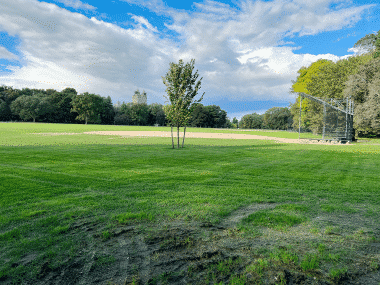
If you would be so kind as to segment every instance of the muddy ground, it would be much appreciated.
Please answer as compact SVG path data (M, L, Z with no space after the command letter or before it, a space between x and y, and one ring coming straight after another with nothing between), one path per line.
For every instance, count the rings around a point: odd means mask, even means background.
M240 221L250 213L266 209L273 209L280 203L256 203L239 209L224 219L218 224L212 224L208 222L184 221L168 221L160 223L120 225L115 223L111 231L113 236L106 240L100 236L105 226L84 221L79 221L70 229L72 233L78 235L78 243L81 243L83 250L61 267L54 270L50 269L48 260L41 265L38 279L24 283L33 285L62 284L220 284L229 284L235 275L245 281L232 284L353 284L380 285L380 267L374 268L370 266L370 261L374 259L380 260L380 225L359 213L342 216L319 215L312 220L321 228L327 225L340 225L343 232L324 234L313 234L300 225L288 232L281 233L272 229L242 233L237 226ZM352 228L358 227L358 223L373 231L377 239L370 242L352 241L357 248L353 254L348 254L352 257L349 270L338 278L330 279L322 269L310 270L306 273L296 264L291 262L287 264L279 262L271 261L263 272L245 272L246 267L264 257L267 251L275 249L285 251L289 250L289 244L294 245L294 250L300 253L311 248L306 241L323 241L326 245L337 246L332 240ZM27 255L20 263L25 265L33 259ZM6 279L0 282L5 285L12 284L12 280ZM221 262L225 263L224 267L218 266Z

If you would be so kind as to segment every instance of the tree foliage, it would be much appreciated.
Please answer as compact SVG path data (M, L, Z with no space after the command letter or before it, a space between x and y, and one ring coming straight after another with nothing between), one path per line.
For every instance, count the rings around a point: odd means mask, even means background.
M354 47L359 47L365 49L363 50L367 50L367 52L372 54L373 58L378 58L380 55L380 30L376 33L378 34L369 34L362 38L357 42L355 43Z
M359 136L364 135L380 135L379 119L380 109L380 103L379 99L380 91L380 58L376 58L363 65L360 69L358 73L350 76L349 77L345 84L346 87L343 92L344 97L351 97L354 101L355 105L354 120L354 126Z
M320 98L324 99L328 99L332 98L337 99L343 99L343 90L345 87L345 83L350 75L352 75L358 72L360 66L368 62L372 59L372 55L366 54L365 55L348 57L350 58L340 60L335 63L331 62L330 64L321 66L319 70L315 72L311 79L307 84L307 89L310 95Z
M112 102L112 100L110 96L109 96L106 98L101 97L102 101L103 102L99 102L100 104L100 120L102 124L108 124L106 125L114 124L115 111Z
M263 124L266 128L274 130L287 130L287 129L291 128L293 121L292 116L290 110L286 107L280 108L282 107L273 107L268 110L264 113L263 120Z
M239 128L244 129L262 129L264 120L263 119L263 115L260 115L256 113L252 113L254 114L248 114L243 116L240 121L239 124Z
M239 122L237 118L235 116L232 121L232 125L233 123L238 129L239 125Z
M38 94L36 95L29 96L27 95L23 95L19 97L14 101L11 104L10 108L12 112L20 116L21 120L26 120L33 119L33 123L40 116L50 111L51 106L46 98L44 98Z
M190 109L193 104L201 102L203 98L204 93L198 101L194 99L201 87L201 83L202 77L197 83L196 81L199 75L197 70L194 75L192 74L194 67L195 60L193 59L184 66L181 58L178 64L170 63L170 68L165 77L162 77L164 83L166 87L167 96L164 97L169 100L170 104L165 106L164 109L167 119L172 127L177 127L177 148L179 148L179 127L185 127L182 146L183 147L185 136L186 126L191 115L190 113ZM173 131L172 133L172 145L174 149ZM194 83L195 87L193 88Z
M190 110L190 116L189 120L188 125L193 127L216 128L227 128L227 112L221 109L220 106L214 105L204 106L199 103L195 103Z
M72 112L78 113L76 119L80 120L84 120L86 125L89 122L96 123L100 123L101 119L100 114L103 101L99 95L91 94L87 92L76 96L72 101Z
M165 114L163 109L163 105L156 103L154 103L149 105L150 120L149 125L153 125L157 124L160 126L165 126L166 124L166 119Z
M36 118L39 122L60 123L85 123L85 119L86 114L83 110L88 110L87 119L87 123L94 123L124 125L146 125L153 126L157 124L160 126L166 126L169 124L162 104L153 103L149 105L145 104L119 102L113 106L111 96L103 97L99 95L84 93L79 95L74 88L66 88L59 92L53 89L35 89L23 88L21 91L4 85L0 87L0 121L9 121L30 120L34 118L23 115L27 114L27 110L21 111L24 107L20 105L17 113L12 111L10 107L13 102L18 98L22 96L32 97L34 96L45 103L44 112L40 112ZM200 103L193 103L190 107L190 118L188 122L188 126L218 128L231 128L236 126L227 119L227 113L218 106L214 105L204 106ZM80 115L76 110L83 113ZM17 114L21 113L22 118ZM72 106L76 104L76 109ZM145 98L146 93L143 92Z

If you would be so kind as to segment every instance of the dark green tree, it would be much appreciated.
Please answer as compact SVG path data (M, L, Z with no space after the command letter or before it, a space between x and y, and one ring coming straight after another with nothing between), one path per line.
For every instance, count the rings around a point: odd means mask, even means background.
M146 104L132 104L131 109L131 113L132 121L133 125L144 126L148 125L149 119L150 114L148 105Z
M237 128L239 128L239 122L237 118L235 116L232 121L232 124L236 125Z
M3 103L2 106L2 120L7 121L16 120L20 120L20 118L17 114L13 114L10 108L11 103L19 97L21 96L20 91L21 90L16 89L3 85L1 86L0 87L0 99L5 102L5 106Z
M149 125L153 125L157 124L160 126L164 126L166 125L166 121L165 114L163 109L163 105L155 103L153 103L148 106L149 108L150 115L149 118Z
M239 127L243 129L262 129L263 127L263 115L260 115L256 113L254 113L252 114L244 115L241 119L239 123Z
M115 120L115 125L132 125L131 109L132 103L126 104L124 101L121 105L116 108Z
M23 95L19 97L14 101L12 102L10 107L12 112L20 116L21 120L26 120L33 119L33 123L40 116L44 115L45 113L49 112L51 106L47 99L39 94L33 96Z
M274 130L286 130L291 127L292 123L293 123L292 118L290 111L287 107L279 108L281 107L273 107L266 111L263 117L263 121L266 128Z
M101 123L107 125L114 124L115 115L115 111L110 96L106 97L108 98L103 98L102 96L102 100L100 110L101 108L100 115Z
M76 96L72 101L72 107L71 111L78 113L77 120L84 120L86 125L88 122L97 123L101 123L101 116L100 118L101 108L103 103L103 99L99 95L91 94L87 92Z
M124 101L117 109L117 111L115 117L115 124L118 125L132 125L132 115L131 108L133 104L131 103L126 104Z
M222 110L221 110L220 106L214 105L209 105L204 107L204 112L206 116L207 120L205 126L212 128L221 128L225 126L226 125L227 115L226 111Z
M10 108L8 104L2 99L0 99L0 121L10 121L12 113Z
M194 103L190 109L190 113L191 115L188 124L193 127L204 127L206 123L207 117L206 112L205 114L204 106L200 103Z

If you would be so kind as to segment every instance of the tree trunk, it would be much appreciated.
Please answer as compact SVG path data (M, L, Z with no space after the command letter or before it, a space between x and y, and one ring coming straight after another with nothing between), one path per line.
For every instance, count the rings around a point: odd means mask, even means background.
M35 118L33 118L33 122L35 123Z
M87 126L87 115L85 118L85 123Z
M179 149L179 128L181 127L177 126L177 149Z
M185 135L186 129L186 125L184 128L184 133L182 145L182 149L184 147Z
M172 142L172 146L174 150L174 143L173 130L173 126L171 126L171 132Z

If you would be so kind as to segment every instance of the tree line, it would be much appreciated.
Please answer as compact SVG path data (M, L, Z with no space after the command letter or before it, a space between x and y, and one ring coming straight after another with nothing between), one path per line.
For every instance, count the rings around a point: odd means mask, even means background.
M122 125L155 126L153 125L165 126L169 123L162 104L154 103L149 105L145 103L118 103L113 105L111 98L89 93L87 92L80 94L73 88L66 88L59 92L53 89L34 89L24 88L20 90L4 85L0 87L0 121L27 121L51 123L67 123L71 124L78 123L88 123L110 125ZM234 127L227 117L227 112L223 110L218 106L214 105L207 106L197 103L190 109L190 118L187 125L194 127L219 128L230 128ZM134 93L139 95L139 90Z
M238 124L239 128L246 129L262 129L281 130L285 130L292 129L293 117L290 111L287 107L274 107L269 109L263 114L259 114L255 113L246 115L243 116Z
M35 122L77 124L88 123L109 125L166 126L170 124L162 104L154 103L149 105L145 103L139 104L128 102L113 104L111 98L85 92L79 95L74 88L66 88L59 92L53 89L34 89L24 88L20 90L2 85L0 89L0 121L31 121ZM285 130L290 128L292 123L291 115L288 109L275 107L270 109L263 115L251 114L243 116L239 122L236 117L231 121L227 116L227 112L216 105L204 105L196 102L190 107L187 126L206 128L232 128L255 129L276 129ZM138 89L135 94L139 94Z

